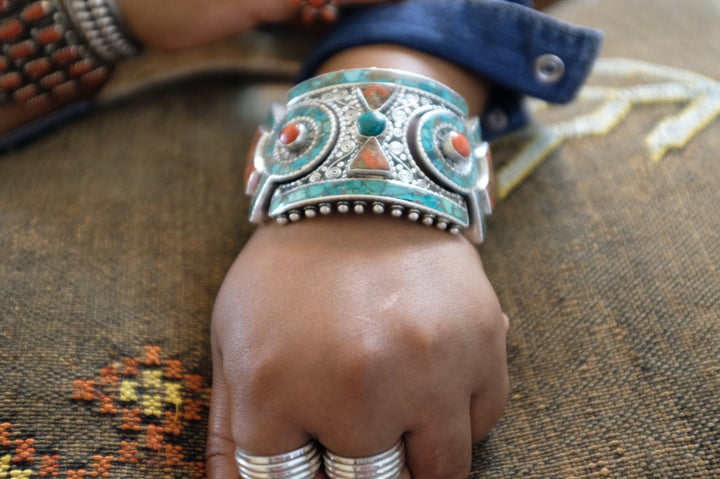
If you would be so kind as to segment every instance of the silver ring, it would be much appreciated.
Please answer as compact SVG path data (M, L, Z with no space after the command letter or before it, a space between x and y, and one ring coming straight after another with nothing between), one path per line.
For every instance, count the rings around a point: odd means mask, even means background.
M399 477L405 465L405 454L403 440L396 443L393 447L379 454L370 457L354 458L343 457L326 450L324 454L325 468L325 472L330 479L395 479Z
M302 447L288 453L272 456L254 456L237 447L235 457L240 475L246 479L312 479L321 468L321 456L316 444L312 442Z

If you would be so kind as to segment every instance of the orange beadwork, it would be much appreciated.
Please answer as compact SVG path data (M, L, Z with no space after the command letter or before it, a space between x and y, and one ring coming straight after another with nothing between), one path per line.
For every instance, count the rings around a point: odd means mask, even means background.
M12 442L9 439L9 430L11 426L10 422L0 423L0 446L4 447L8 447L12 446Z
M16 455L12 458L13 462L32 462L34 459L33 454L36 452L33 446L35 441L32 437L25 440L21 439L16 439L14 443L16 447L15 452Z
M179 415L174 413L175 412L167 411L165 413L165 419L163 429L166 434L170 434L175 436L179 436L182 432L182 428Z
M51 455L44 455L41 459L41 471L37 474L41 477L57 477L59 474L59 463L58 465L59 456L57 455L49 456Z
M109 366L102 368L100 372L101 379L100 384L102 386L109 385L113 386L117 386L119 378L117 368L113 365L109 365Z
M95 380L84 380L78 379L73 381L73 394L72 396L75 400L92 401L95 399L95 388L94 390Z
M201 376L196 374L184 374L185 386L186 390L190 392L201 392L203 385L203 380Z
M130 357L125 357L123 361L123 365L124 365L122 374L126 376L134 376L138 375L139 369L138 371L139 359Z
M127 463L136 464L139 462L137 457L138 451L138 442L134 441L130 442L126 441L121 441L121 447L119 451L119 457L118 461L122 463Z
M170 379L182 379L182 368L181 361L177 360L166 360L165 363L165 378Z
M19 436L11 422L0 423L0 478L30 479L34 477L72 479L111 478L117 475L144 477L141 471L148 467L164 469L166 477L178 477L197 479L206 477L204 463L192 457L202 446L186 446L183 435L194 429L188 427L192 422L201 421L208 407L209 391L204 385L202 376L195 374L183 374L184 365L181 360L165 360L159 346L148 346L140 358L128 357L111 362L100 369L97 376L91 379L78 379L72 382L72 396L82 407L105 415L101 422L109 422L117 427L117 441L114 446L97 445L100 449L83 464L77 464L78 457L69 457L39 448L39 440ZM142 408L147 395L152 401L153 411L157 409L162 413L148 415ZM122 464L122 472L112 470L115 462ZM71 451L79 450L73 445L68 445ZM68 470L67 465L76 467Z
M103 395L100 399L102 403L100 410L101 414L106 414L117 415L117 409L113 400L115 396L107 396Z
M86 477L87 471L83 469L78 469L80 470L68 470L67 473L67 479L83 479Z
M163 428L152 424L149 424L147 428L145 447L148 449L157 451L161 449L163 443L164 437L163 432Z
M165 465L168 467L178 465L182 463L184 456L181 452L183 448L179 445L165 444Z
M121 429L125 431L132 431L139 432L141 429L141 425L142 421L140 417L141 411L139 408L136 408L132 410L127 409L123 409L122 422Z
M201 420L200 411L200 403L196 401L190 400L186 400L184 405L183 412L183 418L187 421L194 421Z
M160 366L161 364L160 356L161 352L161 346L144 346L145 354L143 359L143 363L147 366Z
M108 472L111 468L111 464L115 458L111 456L93 455L92 471L89 472L89 476L94 477L109 477L109 472Z

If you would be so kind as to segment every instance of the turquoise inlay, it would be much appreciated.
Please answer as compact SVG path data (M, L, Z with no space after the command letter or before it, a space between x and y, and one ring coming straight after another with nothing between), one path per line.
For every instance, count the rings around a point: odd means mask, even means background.
M387 122L387 118L379 112L373 111L365 113L358 118L357 123L358 130L361 135L368 137L374 137L380 135L385 129Z
M461 174L449 166L448 161L435 145L434 136L436 128L440 126L449 124L457 131L466 135L465 128L462 122L455 116L447 112L432 112L423 116L419 134L420 134L421 146L435 168L445 181L456 185L465 190L470 190L476 185L478 178L478 172L476 162L470 161L470 169L466 175ZM471 149L477 146L471 143Z
M326 149L329 143L335 141L334 135L331 135L333 128L333 122L328 113L321 107L305 105L294 109L288 113L281 123L275 126L269 139L265 154L268 172L272 175L286 180L292 177L306 172L315 167L324 157L323 153ZM299 117L311 117L319 128L315 132L317 140L312 148L291 163L272 162L274 148L284 148L279 143L278 138L280 133L285 126Z
M312 200L322 201L322 198L332 197L355 196L367 196L399 200L420 205L451 217L462 224L468 224L469 220L466 206L458 204L451 200L411 186L385 180L355 179L351 180L342 180L305 185L275 196L272 200L269 210L271 216L281 214L292 208Z
M365 82L388 83L418 89L437 96L451 103L467 115L468 111L466 102L460 95L441 83L423 76L395 70L377 69L358 69L330 73L309 79L297 85L289 92L289 101L318 89L334 85L348 84Z

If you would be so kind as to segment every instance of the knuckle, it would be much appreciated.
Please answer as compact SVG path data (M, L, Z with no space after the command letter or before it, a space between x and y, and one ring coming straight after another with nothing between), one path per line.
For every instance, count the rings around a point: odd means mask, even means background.
M379 349L363 343L359 343L345 349L343 353L336 358L336 372L338 381L342 388L351 393L351 396L362 398L366 397L369 391L378 385L380 373L384 361L385 354Z

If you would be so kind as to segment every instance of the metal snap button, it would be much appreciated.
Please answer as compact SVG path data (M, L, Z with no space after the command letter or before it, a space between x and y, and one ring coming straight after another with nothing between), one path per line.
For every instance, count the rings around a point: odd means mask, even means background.
M554 83L560 80L564 74L565 70L564 62L557 55L551 54L545 54L540 56L535 60L534 69L535 78L540 82L545 84Z
M492 130L497 132L502 131L507 128L509 121L507 114L502 110L498 108L492 110L485 114L485 124Z

